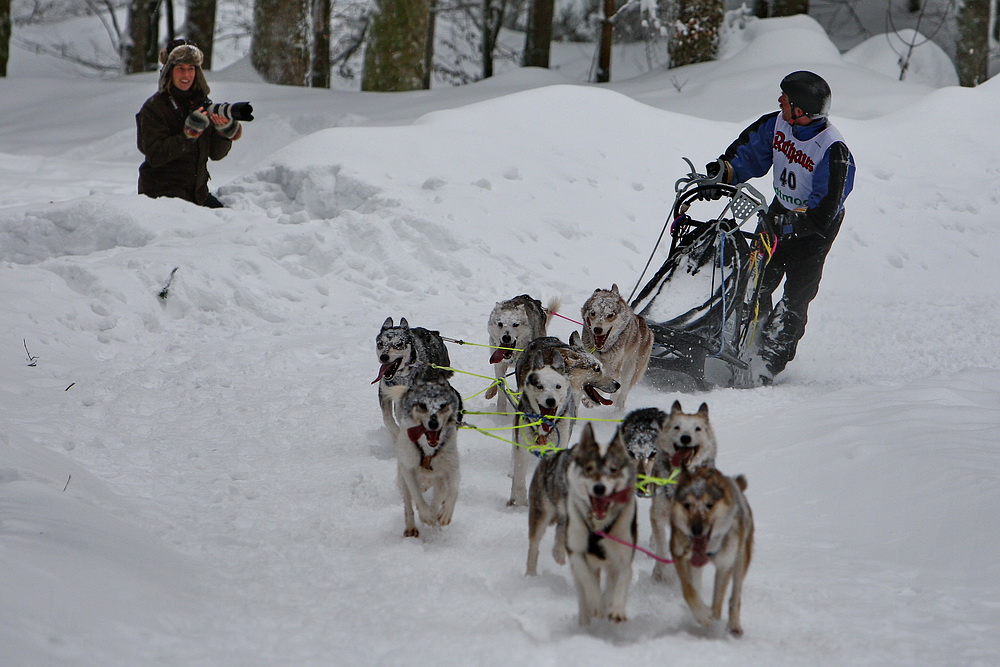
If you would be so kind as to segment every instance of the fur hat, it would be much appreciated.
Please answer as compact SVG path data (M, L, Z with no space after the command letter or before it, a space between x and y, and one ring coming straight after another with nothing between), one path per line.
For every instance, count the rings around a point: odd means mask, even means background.
M200 49L195 45L182 40L174 40L160 51L160 60L163 65L160 73L158 90L165 93L169 91L171 81L172 71L175 65L180 64L194 65L196 69L195 82L191 89L199 89L203 95L208 96L210 90L202 68L204 57Z

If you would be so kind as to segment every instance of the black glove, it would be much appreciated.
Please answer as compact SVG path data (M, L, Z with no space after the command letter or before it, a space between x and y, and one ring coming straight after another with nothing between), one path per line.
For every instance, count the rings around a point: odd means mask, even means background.
M184 127L184 131L187 137L191 139L195 139L199 137L204 130L208 128L210 121L208 117L203 113L197 109L190 112L185 121Z
M709 180L717 180L724 183L728 182L727 178L731 172L731 169L726 161L719 160L706 164L706 175ZM727 195L726 191L720 188L701 186L697 191L697 198L706 201L717 200ZM720 171L720 165L725 165L725 173L719 179Z

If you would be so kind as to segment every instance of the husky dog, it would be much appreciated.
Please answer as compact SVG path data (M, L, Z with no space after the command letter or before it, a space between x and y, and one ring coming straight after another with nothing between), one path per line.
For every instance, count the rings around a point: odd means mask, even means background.
M654 459L651 477L668 478L675 467L692 471L707 467L714 467L717 450L717 443L709 418L708 406L703 402L696 413L685 413L679 401L675 401L660 430L656 441L657 455ZM666 559L668 551L666 528L670 524L671 508L675 499L676 485L666 485L653 496L650 512L651 525L656 552L659 557ZM658 561L653 570L654 580L669 581L671 569L664 563Z
M570 336L568 344L556 337L548 336L537 338L530 342L522 354L540 349L555 348L562 357L566 366L566 373L569 378L575 392L580 398L582 404L587 407L593 407L598 404L611 405L612 401L601 394L613 394L619 391L621 385L608 373L598 357L584 349L579 332L574 331Z
M668 417L667 413L657 408L650 407L632 411L623 419L621 427L623 441L629 453L637 463L638 475L653 476L653 466L658 452L657 441L661 430ZM636 492L639 497L648 497L654 494L650 491L642 491L637 487Z
M683 596L698 623L706 627L721 618L723 602L730 579L733 585L729 603L728 631L736 638L743 635L740 619L742 587L752 556L754 527L751 509L743 493L748 486L742 474L734 479L725 476L714 467L706 466L693 470L684 469L681 473L671 514L671 531L670 548L681 584ZM705 605L693 580L692 568L701 568L710 561L716 566L715 581L711 610Z
M516 363L516 375L520 396L514 416L514 444L512 448L512 484L508 506L527 505L527 492L525 482L529 460L528 447L539 445L567 446L573 427L573 420L576 416L579 399L568 376L565 360L557 347L534 347L529 344Z
M610 290L596 289L581 309L583 324L583 343L586 349L592 350L604 365L606 372L620 382L622 386L617 402L618 410L624 410L627 395L645 373L649 361L653 340L653 336L643 317L636 315L621 296L617 284L613 284Z
M540 542L548 526L556 523L556 533L552 553L554 560L560 565L566 564L567 500L568 492L566 471L572 455L572 449L564 449L544 456L538 464L532 478L529 491L529 544L526 569L526 576L535 576L537 572L537 565Z
M512 448L512 486L508 506L527 505L527 491L525 482L530 461L526 446L548 444L565 447L570 439L576 414L583 396L591 397L586 401L611 402L600 394L617 391L619 384L604 374L600 361L579 346L579 336L575 331L569 346L557 338L547 336L534 339L524 348L514 368L520 397L514 417L515 443ZM538 420L540 416L545 420L539 426L523 426Z
M410 383L400 401L400 428L395 444L397 459L397 483L404 503L405 537L418 537L419 533L414 520L414 503L422 523L434 526L446 526L451 522L459 487L459 458L457 446L457 435L462 409L460 394L449 384L446 372L418 362L412 369ZM425 499L424 492L434 489L430 503Z
M559 305L558 299L553 299L545 310L540 301L527 294L522 294L511 299L497 302L489 317L488 328L490 346L494 349L489 361L493 366L498 383L491 386L484 395L487 400L492 399L501 390L497 400L497 412L503 412L510 407L506 401L505 393L500 385L500 379L505 377L519 355L518 351L523 349L531 341L538 337L545 336L548 325Z
M637 537L636 504L634 489L636 478L636 465L629 456L619 431L608 444L597 443L591 424L586 423L580 441L572 450L566 470L567 490L567 514L566 547L579 601L579 623L586 626L592 618L607 618L615 622L626 621L626 602L632 574L633 546ZM602 569L605 578L603 592L601 585Z
M437 331L432 331L419 327L410 328L405 317L400 319L399 325L394 325L391 316L384 322L376 338L376 349L380 364L379 375L371 384L378 383L378 398L384 422L394 440L398 437L399 429L397 418L398 403L409 385L412 366L418 362L446 367L450 367L450 359L444 342ZM445 377L450 377L453 373L447 370Z

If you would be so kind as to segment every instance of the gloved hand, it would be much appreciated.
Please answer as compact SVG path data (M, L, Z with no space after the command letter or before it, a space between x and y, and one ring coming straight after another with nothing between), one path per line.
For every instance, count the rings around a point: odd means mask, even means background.
M731 167L723 160L717 160L706 165L706 174L709 179L717 182L728 183L728 177L731 173ZM722 188L702 187L697 191L697 198L704 201L717 200L725 196L726 192ZM720 172L724 167L724 171L720 177Z
M216 130L224 137L231 140L235 140L241 133L241 126L238 120L232 119L227 119L221 116L213 115L212 119ZM223 122L216 122L216 119L219 119Z
M185 135L190 139L197 139L208 127L210 123L209 119L199 108L190 112L185 121L184 128Z

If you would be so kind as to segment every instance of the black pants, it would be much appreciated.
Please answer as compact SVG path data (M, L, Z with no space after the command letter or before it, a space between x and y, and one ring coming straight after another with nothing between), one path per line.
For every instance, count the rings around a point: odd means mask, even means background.
M764 271L761 288L759 317L764 321L759 347L759 353L772 375L780 373L795 356L798 343L805 331L809 304L817 296L825 261L843 219L842 210L831 226L832 234L826 238L816 235L782 241ZM785 281L780 301L772 307L772 295L777 289L783 277Z

